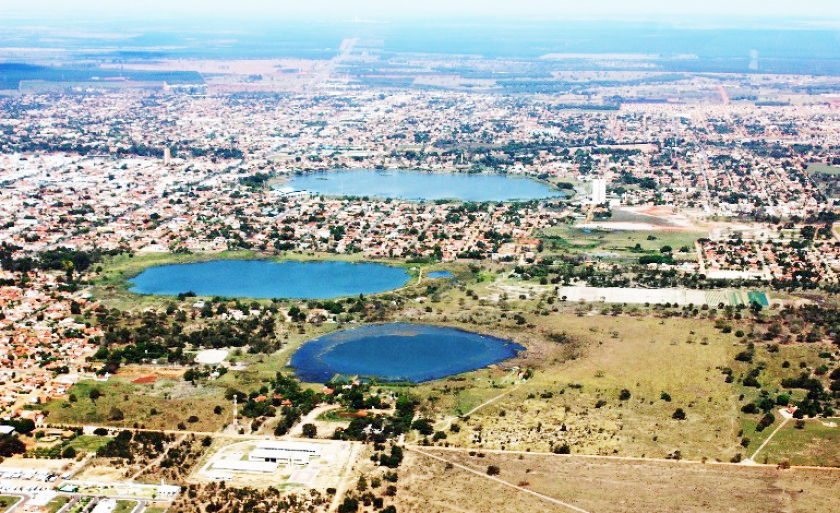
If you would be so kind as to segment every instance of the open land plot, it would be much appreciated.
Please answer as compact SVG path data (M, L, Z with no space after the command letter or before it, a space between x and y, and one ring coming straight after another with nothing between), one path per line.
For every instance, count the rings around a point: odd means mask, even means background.
M45 509L46 513L56 513L70 501L70 497L64 496L58 496L52 500L46 505Z
M516 330L497 314L474 307L469 313L457 313L458 289L444 292L438 316L467 321L453 325L509 338L527 346L529 351L499 365L417 386L414 391L423 399L419 410L447 435L438 445L551 451L568 443L573 453L666 457L678 451L682 458L728 461L750 456L781 421L756 432L762 413L747 414L741 408L759 400L761 393L769 393L773 400L800 401L806 390L782 388L781 381L830 363L831 351L823 344L771 344L756 342L754 362L739 362L734 357L747 349L748 338L736 335L751 330L748 324L729 320L733 333L722 333L712 320L597 314L595 309L579 307L577 315L568 309L547 315L529 315L536 301L511 301L511 309L527 316L528 330ZM797 460L801 464L840 464L830 451L803 451ZM535 375L524 384L506 381L506 367L532 368ZM759 366L761 388L742 385L746 375ZM799 429L799 444L811 444L812 433ZM462 420L455 418L496 397L501 396ZM683 421L672 417L681 408L687 417ZM726 369L731 369L733 381L727 384ZM773 322L771 313L767 324L756 327L760 331ZM625 388L630 397L620 399Z
M772 467L759 467L551 455L482 453L483 457L472 456L467 452L422 448L427 452L485 475L490 464L499 468L498 478L511 485L521 487L591 512L691 512L728 511L751 512L784 511L796 512L831 511L840 503L840 472L804 469L782 470ZM401 470L400 502L405 504L403 511L477 512L499 510L568 512L573 510L468 472L456 466L449 468L444 462L410 451Z
M117 500L116 504L116 508L114 509L114 513L131 513L137 505L137 501L127 500Z
M830 362L832 348L824 344L808 344L778 345L757 345L751 362L733 361L730 366L733 371L733 389L742 399L743 404L760 401L762 391L768 393L770 398L785 405L789 402L801 401L807 394L807 390L779 386L782 380L796 378L802 374ZM835 437L830 426L820 429L809 424L813 422L819 424L821 419L805 421L806 429L794 429L795 421L790 420L784 429L775 435L785 442L777 443L775 439L763 449L757 458L758 462L778 463L785 461L799 465L840 465L840 456L834 446L824 442ZM775 423L762 430L756 431L761 415L742 415L741 422L742 436L750 441L745 453L751 454L768 438L783 419L774 408ZM762 387L745 386L743 382L746 375L753 369L761 369L756 379Z
M5 468L24 469L36 471L59 471L68 468L74 461L73 459L61 458L54 459L38 458L30 458L19 455L5 458L0 464L0 468Z
M124 466L118 468L119 460L111 460L104 458L94 458L87 463L81 472L77 474L74 478L80 481L89 482L105 483L118 482L124 480L129 470Z
M718 367L729 366L740 347L734 336L721 334L708 321L596 316L552 315L539 321L542 332L555 334L556 341L535 344L535 354L523 356L521 364L534 368L534 376L515 390L460 422L460 432L448 434L447 443L459 445L493 448L547 450L568 443L573 452L661 457L680 449L682 457L699 459L703 457L729 459L742 449L738 444L740 405L736 392L726 383ZM423 397L435 396L428 410L445 416L463 413L461 402L467 399L469 406L502 391L497 383L505 376L500 370L494 380L488 380L490 371L478 372L461 382L447 381L418 387ZM671 417L678 407L687 413L687 420L676 420ZM619 399L624 389L630 394L626 400ZM486 379L472 379L486 374Z
M48 422L57 425L81 425L88 424L127 427L141 426L147 429L178 429L178 424L183 424L193 431L216 431L229 421L229 415L212 413L216 405L228 410L232 408L224 398L224 388L209 386L199 388L181 380L159 380L149 384L134 384L113 378L105 383L90 380L77 383L70 391L77 399L72 403L67 400L53 400L45 405L44 411L48 413ZM96 388L103 395L94 401L90 399L90 392ZM114 417L115 409L122 412L123 419L119 420ZM191 416L196 416L195 422L188 422Z
M558 252L614 254L614 258L638 258L646 254L659 254L662 246L672 246L675 258L682 256L695 261L694 242L704 235L698 232L654 230L617 230L594 228L584 228L569 226L557 226L545 230L540 236L543 240L547 254ZM679 252L684 247L689 248L687 252Z
M840 167L830 165L823 163L812 163L807 165L806 169L808 173L813 174L826 174L835 175L840 174Z
M796 422L792 420L788 421L773 437L756 458L758 462L763 463L778 464L784 462L788 462L793 465L804 465L837 466L840 459L840 419L810 419L800 424L801 428L796 428Z

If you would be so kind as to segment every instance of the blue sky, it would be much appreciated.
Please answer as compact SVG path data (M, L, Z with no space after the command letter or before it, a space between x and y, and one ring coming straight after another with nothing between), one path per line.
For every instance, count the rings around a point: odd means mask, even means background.
M249 18L291 18L357 20L377 20L434 18L575 19L681 20L716 19L725 22L734 18L745 20L752 18L791 18L833 22L840 21L840 1L834 0L530 0L412 0L141 0L0 0L0 19L25 17L45 20L65 16L76 18L150 17L155 18L190 17Z

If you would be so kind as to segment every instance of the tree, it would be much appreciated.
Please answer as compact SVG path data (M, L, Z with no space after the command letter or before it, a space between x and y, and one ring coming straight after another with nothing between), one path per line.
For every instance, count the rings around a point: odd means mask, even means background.
M308 438L315 438L317 435L317 429L315 425L311 423L307 423L302 426L302 431L304 436Z
M6 424L13 426L17 432L21 434L26 435L32 432L36 427L34 422L30 419L13 419Z
M571 450L570 451L570 446L566 443L562 444L564 445L559 446L555 446L552 451L555 454L570 454Z
M71 446L67 446L62 453L62 457L65 458L73 458L76 456L76 452L74 448Z
M124 415L122 411L118 408L116 407L112 407L110 411L109 416L110 420L119 421L123 420L124 419Z
M686 415L683 409L681 408L677 408L674 413L673 412L672 418L678 420L684 420L686 419Z
M625 401L626 400L630 399L631 395L630 391L626 389L622 389L619 395L619 400Z
M100 389L93 388L95 389L91 389L88 395L92 402L96 403L96 400L102 396L102 393L98 390Z
M9 457L15 454L24 453L26 449L25 446L17 437L10 434L0 435L0 456Z
M498 475L499 475L500 471L499 467L495 465L489 465L487 469L487 475L493 476Z

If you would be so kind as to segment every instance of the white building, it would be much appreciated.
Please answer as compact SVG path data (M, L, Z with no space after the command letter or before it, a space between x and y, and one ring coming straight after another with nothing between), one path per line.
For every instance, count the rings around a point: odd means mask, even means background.
M118 502L114 499L101 499L96 505L90 513L112 513L116 508Z
M297 190L291 187L279 187L272 189L271 194L278 198L285 198L292 199L307 198L312 194L306 190Z
M252 462L286 463L302 465L306 465L310 462L311 458L320 457L322 449L320 445L304 442L282 441L262 441L249 453L248 460Z
M591 199L593 204L597 205L602 204L606 202L606 180L602 178L597 179L592 179L592 195Z

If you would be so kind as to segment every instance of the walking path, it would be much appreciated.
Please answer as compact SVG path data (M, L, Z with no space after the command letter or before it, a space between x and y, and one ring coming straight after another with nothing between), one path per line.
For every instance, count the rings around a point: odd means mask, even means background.
M450 464L461 469L484 478L491 480L503 485L529 494L539 498L562 506L574 511L581 513L590 513L585 510L570 504L539 493L520 486L514 485L494 476L491 476L461 464L449 461L439 456L434 455L414 447L407 447L407 449L418 453L439 461Z
M743 463L748 464L755 463L755 458L759 453L770 441L781 428L789 421L791 417L787 416L783 416L784 420L776 428L764 441L748 460Z

